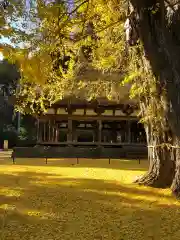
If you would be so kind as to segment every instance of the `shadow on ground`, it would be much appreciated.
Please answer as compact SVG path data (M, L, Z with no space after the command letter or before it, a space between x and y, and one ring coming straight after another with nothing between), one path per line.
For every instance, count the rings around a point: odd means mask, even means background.
M12 166L8 166L1 165L0 167L4 170L4 174L1 170L0 181L0 240L6 239L17 240L21 239L46 240L56 239L67 240L73 239L74 240L84 239L93 240L123 240L139 240L154 239L160 240L179 239L180 234L179 223L180 205L170 196L157 191L153 191L149 187L148 189L138 188L134 185L127 185L114 180L96 179L96 175L93 179L86 179L86 170L84 169L84 177L73 176L73 166L71 166L72 170L72 175L66 176L63 170L59 173L55 172L57 168L52 168L52 173L47 173L39 172L39 167L31 169L26 168L25 164L22 172L19 165L15 172Z

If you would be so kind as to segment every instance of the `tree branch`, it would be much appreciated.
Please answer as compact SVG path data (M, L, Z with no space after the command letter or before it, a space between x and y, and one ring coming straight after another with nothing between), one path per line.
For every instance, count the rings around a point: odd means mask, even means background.
M120 21L121 23L123 19L119 19L118 21L114 22L99 30L94 33L96 34L102 32L115 25L119 23ZM85 35L81 37L81 38L76 40L75 42L78 42L82 40L83 39L87 38L89 35L90 34L85 34Z

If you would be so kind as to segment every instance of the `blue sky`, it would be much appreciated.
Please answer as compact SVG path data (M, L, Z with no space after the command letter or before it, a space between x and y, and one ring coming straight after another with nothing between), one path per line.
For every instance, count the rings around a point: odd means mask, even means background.
M2 37L1 35L0 39L0 43L7 44L9 44L13 45L8 37ZM14 28L21 28L22 19L18 19L20 20L16 22L11 22L11 26ZM29 6L29 0L26 0L26 7L28 10ZM0 62L3 58L3 55L0 51Z
M7 38L3 37L0 39L0 43L5 43L10 44L10 40ZM0 61L4 60L3 59L3 55L0 50Z
M6 37L7 38L3 37L0 39L0 43L5 43L10 44L11 43L9 39Z
M0 39L0 43L12 44L11 43L11 42L9 38L5 37L1 37ZM67 0L67 2L69 6L69 7L70 12L73 8L74 2L74 0ZM19 19L21 20L17 22L16 23L12 23L13 27L14 27L17 28L15 27L19 28L18 24L19 22L21 26L21 21L23 19ZM26 1L26 9L29 9L30 8L30 0L24 0ZM0 53L0 60L2 60L3 56L1 52ZM48 4L48 2L52 2L55 0L45 0ZM32 25L30 24L28 24L31 29ZM33 0L31 0L32 1L31 4L35 1ZM25 20L28 21L28 20L29 19Z

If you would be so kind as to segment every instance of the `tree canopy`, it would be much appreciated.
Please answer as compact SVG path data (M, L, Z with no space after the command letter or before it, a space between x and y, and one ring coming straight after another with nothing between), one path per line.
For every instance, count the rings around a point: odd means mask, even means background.
M4 46L4 54L11 62L17 62L20 68L21 76L21 94L24 104L26 98L27 105L20 106L22 110L31 105L31 110L37 111L36 105L42 109L45 107L44 102L52 103L68 94L76 94L76 92L83 89L86 93L88 99L103 95L110 98L115 85L119 85L127 72L127 51L126 44L124 40L124 21L126 17L125 11L127 7L127 3L122 0L119 4L115 1L108 1L108 4L103 1L96 2L80 1L60 1L52 2L36 1L35 5L31 7L31 11L26 11L22 18L22 22L25 15L28 15L29 22L33 24L33 28L27 31L28 28L17 33L17 26L12 31L12 38L16 48L8 46ZM31 103L32 99L37 103ZM27 87L29 96L27 97Z

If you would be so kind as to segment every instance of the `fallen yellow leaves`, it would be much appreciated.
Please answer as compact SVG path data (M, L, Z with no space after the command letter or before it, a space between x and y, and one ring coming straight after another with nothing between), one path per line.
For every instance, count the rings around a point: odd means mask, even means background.
M143 161L139 165L137 161L127 161L113 160L109 166L108 160L80 160L80 164L73 163L73 160L49 160L47 167L42 159L18 159L16 165L10 165L8 160L0 160L0 240L27 240L31 239L36 240L60 240L96 240L144 240L148 239L159 240L180 240L180 231L179 227L180 221L180 203L170 196L170 189L156 189L145 187L141 187L131 184L136 175L141 175L147 168L147 162Z

